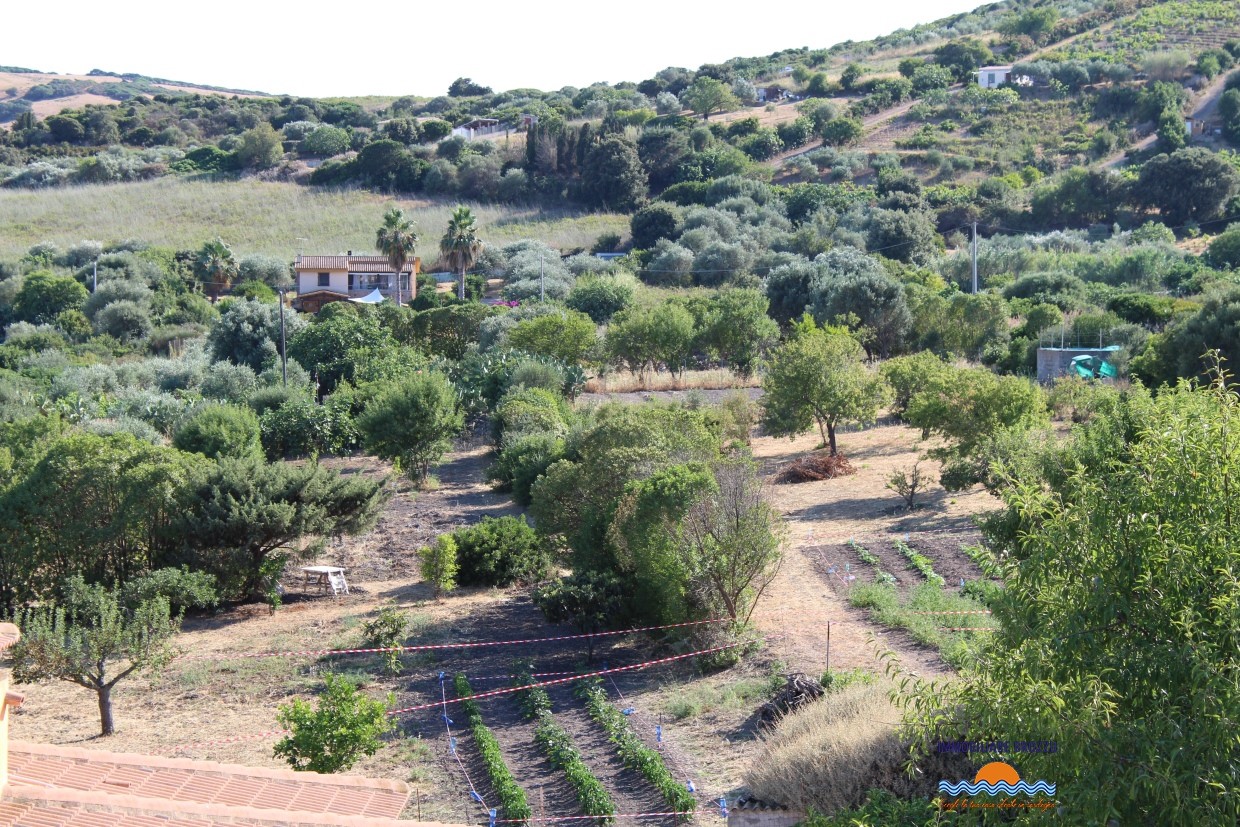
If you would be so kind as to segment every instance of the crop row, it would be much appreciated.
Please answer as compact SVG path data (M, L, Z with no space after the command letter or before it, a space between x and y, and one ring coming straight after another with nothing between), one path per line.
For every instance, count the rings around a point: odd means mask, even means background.
M874 571L876 582L888 585L894 585L898 582L895 576L882 569L879 558L867 549L850 539L849 544L854 551L861 560L872 567Z
M941 587L945 584L945 580L934 571L932 561L928 558L908 546L905 542L897 540L896 547L921 574L930 582Z
M483 723L477 703L472 698L472 689L465 676L458 673L453 681L458 697L462 698L461 706L471 727L471 731L487 772L506 818L521 820L530 818L533 814L524 791L520 788L504 760L497 740L489 728Z
M527 715L536 720L535 739L552 765L562 770L573 789L585 814L599 817L600 822L610 822L616 809L609 794L582 759L580 752L573 746L571 736L554 721L550 698L542 688L533 687L522 691L523 706Z
M676 781L658 752L646 746L632 730L626 717L609 702L605 691L596 680L592 682L584 681L578 683L576 694L585 701L590 716L606 730L612 743L616 745L619 755L626 766L639 772L662 794L673 812L692 812L698 804L686 787Z

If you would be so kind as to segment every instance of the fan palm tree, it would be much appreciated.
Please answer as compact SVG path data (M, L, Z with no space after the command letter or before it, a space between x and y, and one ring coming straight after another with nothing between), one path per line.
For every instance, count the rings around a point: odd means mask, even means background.
M215 298L229 286L238 273L238 266L231 250L219 237L204 243L196 255L193 266L194 273L203 282L206 292Z
M395 301L398 307L402 304L401 273L412 257L418 241L418 237L414 223L405 217L403 210L393 207L384 214L383 225L378 229L376 237L376 249L387 258L395 274ZM416 281L411 275L411 293L416 296Z
M477 237L476 219L468 207L458 206L453 211L447 226L447 230L440 243L440 253L451 269L458 273L458 296L462 301L465 297L465 272L475 264L484 244Z

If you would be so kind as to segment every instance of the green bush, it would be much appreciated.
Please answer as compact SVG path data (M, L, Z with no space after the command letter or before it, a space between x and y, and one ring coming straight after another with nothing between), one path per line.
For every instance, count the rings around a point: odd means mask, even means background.
M465 699L461 703L475 743L499 801L505 819L521 820L529 818L533 815L525 792L521 789L504 760L497 740L489 728L483 723L477 703L472 700L472 688L463 674L457 674L454 679L454 686L458 697Z
M408 618L406 614L391 606L382 608L377 616L363 625L363 639L367 647L389 649L382 654L386 670L393 675L399 674L401 664L399 647L403 644L408 625Z
M216 579L212 574L181 568L164 568L151 571L127 582L120 590L120 602L131 609L160 597L167 599L172 612L179 613L188 608L207 608L217 604Z
M174 432L173 443L178 449L192 453L199 453L211 459L256 457L262 454L259 419L248 409L226 404L210 404L196 412Z
M500 490L512 492L514 500L523 507L531 504L531 490L534 484L550 466L564 456L565 446L563 439L552 434L540 433L517 434L515 439L505 439L498 460L488 468L488 478L496 482Z
M451 446L452 439L464 427L464 419L452 384L441 373L429 372L416 374L387 386L370 401L355 422L365 440L366 448L382 458L396 461L410 478L419 481L426 478L432 464L436 463Z
M458 561L458 583L468 586L492 586L505 587L517 582L536 582L545 576L550 564L550 558L544 543L524 517L505 516L498 518L484 518L479 524L456 531L452 536L457 545Z
M347 678L329 673L325 677L326 689L320 697L317 709L304 700L296 699L289 706L281 705L277 717L281 726L292 731L273 748L275 756L284 758L295 770L329 773L350 769L361 757L376 754L380 745L380 737L393 729L396 723L387 716L387 709L394 703L394 695L385 702L367 698Z
M570 412L564 400L556 394L541 388L522 388L508 392L500 401L496 409L493 425L499 435L515 432L559 435L565 432Z
M424 581L430 585L437 599L445 592L454 590L456 586L456 577L458 570L456 542L451 535L439 535L433 545L419 549L420 573Z

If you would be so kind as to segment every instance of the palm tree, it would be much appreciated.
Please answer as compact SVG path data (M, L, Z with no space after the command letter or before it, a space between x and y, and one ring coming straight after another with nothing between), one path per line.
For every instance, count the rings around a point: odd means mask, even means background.
M413 222L405 218L403 210L393 207L384 214L383 225L378 229L376 237L376 249L387 258L395 273L395 301L398 307L402 304L401 273L412 257L418 241L418 236ZM411 274L411 293L416 297L416 281Z
M226 288L230 286L238 271L238 266L231 250L219 237L204 243L196 255L193 266L194 273L203 282L207 293L216 298Z
M475 264L484 244L478 239L474 216L468 207L458 206L453 210L445 234L440 243L440 253L451 269L458 273L458 296L462 301L465 297L465 272Z

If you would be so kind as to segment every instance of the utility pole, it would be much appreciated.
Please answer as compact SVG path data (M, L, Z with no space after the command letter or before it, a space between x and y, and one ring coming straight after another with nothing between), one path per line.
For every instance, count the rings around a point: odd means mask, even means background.
M972 291L974 294L978 293L978 245L977 222L973 221L972 228Z
M287 367L286 346L285 323L285 290L282 285L279 292L280 316L281 355L282 371L282 378L283 386L287 388Z
M545 277L544 254L541 250L540 253L540 303L545 302Z
M93 263L92 288L92 293L97 290L97 270L98 258L96 258Z

